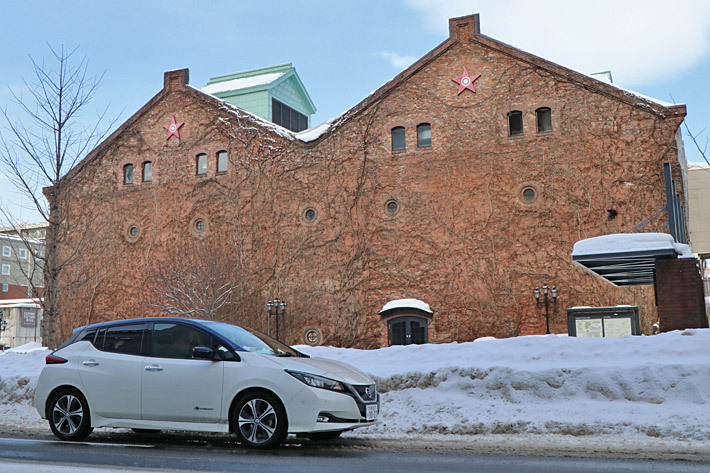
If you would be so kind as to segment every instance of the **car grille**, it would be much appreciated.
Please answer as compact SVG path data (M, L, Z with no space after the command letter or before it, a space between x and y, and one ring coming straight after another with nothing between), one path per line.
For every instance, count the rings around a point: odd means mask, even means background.
M357 385L353 386L353 387L364 402L375 401L377 398L376 385L372 384L373 385Z

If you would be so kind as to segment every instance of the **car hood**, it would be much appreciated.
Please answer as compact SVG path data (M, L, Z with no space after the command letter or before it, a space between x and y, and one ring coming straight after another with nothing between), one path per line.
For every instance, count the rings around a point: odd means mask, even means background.
M314 374L323 376L350 384L374 384L374 381L366 374L354 367L345 363L329 359L314 357L308 358L292 357L272 357L272 360L286 369Z

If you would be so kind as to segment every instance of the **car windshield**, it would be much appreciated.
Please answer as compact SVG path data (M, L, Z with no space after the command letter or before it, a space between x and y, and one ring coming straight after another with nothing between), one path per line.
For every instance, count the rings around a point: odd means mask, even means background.
M234 344L237 350L279 356L296 356L300 357L305 356L287 345L259 332L224 323L208 321L202 323L206 326Z

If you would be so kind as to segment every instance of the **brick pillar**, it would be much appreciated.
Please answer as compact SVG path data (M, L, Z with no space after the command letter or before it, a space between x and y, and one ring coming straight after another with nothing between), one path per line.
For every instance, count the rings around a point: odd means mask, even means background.
M708 328L708 319L705 312L704 295L704 290L700 272L696 259L692 258L675 259L671 258L657 258L654 271L655 279L656 303L658 308L660 331L665 332L690 328Z

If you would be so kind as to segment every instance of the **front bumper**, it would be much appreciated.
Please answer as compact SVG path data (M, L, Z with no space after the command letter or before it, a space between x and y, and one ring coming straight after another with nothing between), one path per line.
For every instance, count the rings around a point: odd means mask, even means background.
M287 413L290 433L301 433L348 430L376 424L377 419L367 421L366 414L367 405L376 405L379 414L380 400L379 394L374 402L365 402L353 394L347 394L309 387L304 387L292 400L287 408Z

